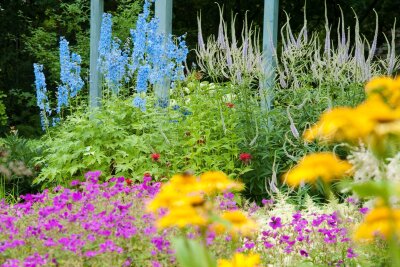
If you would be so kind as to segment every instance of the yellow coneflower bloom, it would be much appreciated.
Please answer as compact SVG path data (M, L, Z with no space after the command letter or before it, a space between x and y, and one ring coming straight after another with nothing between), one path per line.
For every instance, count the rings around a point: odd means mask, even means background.
M397 235L395 236L400 237L400 209L391 209L388 207L384 206L382 207L378 207L373 209L368 213L366 215L363 222L359 226L356 230L354 234L354 240L359 241L372 241L376 237L380 237L386 239L392 235Z
M298 186L303 183L315 183L318 178L321 178L323 181L328 182L342 177L349 173L352 167L350 163L341 160L332 153L326 152L322 152L305 156L294 168L290 170L283 176L284 182L293 187Z
M229 190L236 190L238 191L243 189L243 184L234 181L229 178L224 172L220 171L210 171L205 173L200 176L200 178L199 183L202 191L207 194L211 194L220 193Z
M400 104L400 78L394 79L389 77L383 76L373 78L366 84L365 89L368 97L375 95L379 95L383 97L387 102L387 103L393 107L398 107Z
M256 222L249 218L242 212L238 210L232 211L226 211L221 214L221 218L227 223L221 222L217 222L212 225L211 228L218 233L229 232L232 236L236 236L239 234L243 236L251 236L256 230L258 226Z
M230 260L222 259L218 260L218 267L256 267L260 266L260 256L257 254L251 254L247 255L240 253L235 253L232 259Z
M365 137L373 130L375 125L373 121L371 121L369 117L363 116L353 108L345 107L341 107L333 109L322 114L320 120L312 127L305 132L303 137L307 141L311 141L316 139L320 139L330 141L344 141L357 142L361 138Z
M200 210L196 208L189 206L182 206L182 207L170 209L168 213L159 219L157 220L156 224L159 229L162 229L172 227L176 227L183 228L189 226L204 226L208 224L207 216Z

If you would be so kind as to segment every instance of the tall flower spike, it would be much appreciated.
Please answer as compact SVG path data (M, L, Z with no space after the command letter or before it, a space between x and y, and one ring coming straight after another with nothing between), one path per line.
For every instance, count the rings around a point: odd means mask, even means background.
M35 85L36 89L37 105L38 106L40 110L40 114L42 129L45 130L48 126L48 121L46 115L50 116L51 115L51 111L49 105L47 94L47 91L45 77L43 71L43 65L34 63L33 67L34 65Z
M60 76L61 84L58 88L57 100L57 115L61 112L62 107L67 107L69 103L69 97L75 97L82 88L84 84L83 80L80 76L81 68L81 56L75 53L70 53L68 41L63 37L61 37L59 46L60 52Z
M72 52L71 59L71 71L69 84L70 88L70 96L74 98L83 87L84 83L80 75L81 71L81 58L79 54L73 53Z
M136 29L131 31L131 35L133 43L133 47L129 64L129 76L132 77L136 76L136 89L138 93L146 93L148 85L160 85L173 86L177 80L181 80L184 78L183 63L186 59L188 52L185 42L182 37L177 39L178 44L175 43L171 35L166 36L158 32L159 22L157 18L153 18L149 19L150 15L150 8L152 1L146 1L144 5L143 12L140 14L136 23ZM162 99L158 99L158 103L164 103ZM137 97L134 102L141 103ZM166 77L169 81L166 84Z
M71 66L70 57L69 44L67 40L63 37L61 37L60 40L59 44L60 60L60 78L62 83L67 84L69 83L70 77Z
M102 19L101 29L100 34L100 40L98 49L99 55L99 63L103 63L102 62L108 53L109 54L111 50L112 30L112 18L111 14L105 13L104 12ZM100 67L103 64L99 64Z
M67 40L63 37L61 37L60 40L59 46L59 50L60 56L59 54L60 62L60 76L61 84L63 84L58 87L57 100L57 114L60 114L61 110L63 106L68 106L68 102L69 94L67 85L68 85L70 78L70 72L71 68L70 57L69 44Z
M118 94L124 77L126 73L126 67L128 63L128 54L127 49L121 49L121 42L118 38L112 39L112 14L104 13L101 28L99 48L99 68L103 75L108 86L114 94Z

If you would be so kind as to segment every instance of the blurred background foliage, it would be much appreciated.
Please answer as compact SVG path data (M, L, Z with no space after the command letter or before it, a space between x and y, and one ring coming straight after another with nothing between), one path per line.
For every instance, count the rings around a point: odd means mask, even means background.
M0 96L0 135L6 134L10 126L15 126L21 136L31 137L40 135L41 133L33 86L33 62L39 62L45 65L48 89L55 90L59 76L58 43L59 36L64 36L69 40L73 50L82 55L83 61L83 76L86 81L88 77L89 31L90 0L0 0ZM237 15L237 34L240 34L241 24L247 11L248 20L257 26L262 26L263 8L263 0L174 0L173 21L173 33L177 35L187 33L187 41L189 48L194 49L197 43L197 16L201 11L204 36L215 34L218 28L219 18L217 4L224 7L226 20L230 19L232 13ZM328 18L334 34L340 18L340 8L342 8L346 25L353 27L356 13L360 22L360 31L371 41L375 27L374 9L379 15L378 33L384 33L390 38L390 32L398 12L399 0L328 0L326 4ZM128 37L130 28L134 27L134 23L142 5L142 1L134 0L105 0L105 10L113 13L115 26L114 31L119 38L124 39ZM280 0L279 24L281 28L285 22L285 12L289 15L294 32L298 32L303 25L305 1ZM308 0L306 4L307 19L310 30L316 31L324 29L324 22L325 0ZM384 35L380 34L378 41L378 51L385 51L384 42ZM195 53L191 52L189 56L189 67L195 58Z

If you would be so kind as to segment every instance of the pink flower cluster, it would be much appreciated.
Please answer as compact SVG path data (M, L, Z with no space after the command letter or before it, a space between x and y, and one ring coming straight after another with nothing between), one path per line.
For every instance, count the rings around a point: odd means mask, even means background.
M124 177L113 178L103 183L98 182L101 173L98 171L86 173L86 182L72 181L70 189L58 186L51 193L47 190L39 194L22 196L23 202L13 205L8 205L3 200L0 204L0 255L0 264L5 267L18 266L44 266L52 265L56 266L65 264L71 259L71 254L88 262L104 255L114 260L111 264L115 266L129 266L132 259L139 254L132 252L130 245L132 245L131 240L137 240L141 243L147 241L147 251L141 251L148 254L149 263L142 263L148 265L160 266L159 260L174 261L173 252L166 238L166 233L158 234L153 224L155 219L152 214L145 213L143 208L147 200L152 197L159 191L160 183L151 183L151 177L147 174L141 184L128 183ZM26 247L32 253L20 256L19 250L26 251Z
M264 225L265 230L261 232L261 238L255 242L261 242L266 254L276 253L278 251L285 254L296 254L301 257L308 258L312 257L317 258L321 253L321 247L325 247L326 251L334 251L336 254L338 248L342 253L333 257L327 257L331 261L323 263L335 266L345 266L347 261L358 256L352 249L352 245L347 228L345 226L345 219L341 218L336 211L330 214L318 214L316 213L308 214L307 220L299 210L292 215L292 220L285 224L280 216L271 216L266 227ZM249 239L240 250L249 250L255 247ZM345 255L345 258L340 258L340 255Z

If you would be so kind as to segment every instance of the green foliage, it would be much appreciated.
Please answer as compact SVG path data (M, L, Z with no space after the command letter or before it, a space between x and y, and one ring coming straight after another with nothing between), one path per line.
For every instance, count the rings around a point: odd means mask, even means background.
M70 41L71 49L82 56L84 69L83 74L87 70L89 59L89 41L90 9L89 2L84 0L76 0L61 3L59 6L47 6L45 13L45 19L38 25L34 25L30 30L30 34L25 36L25 40L26 50L36 58L34 59L47 67L49 73L48 77L51 84L55 84L59 79L59 57L58 44L60 36L63 36ZM129 30L134 27L137 16L141 10L141 1L121 0L114 4L118 6L114 14L115 31L116 35L123 40L129 37Z
M237 160L240 153L239 145L243 137L238 124L240 113L234 108L226 107L224 100L227 91L222 87L218 91L215 85L207 85L207 83L191 82L192 91L187 96L186 88L176 88L172 96L172 106L167 109L154 108L154 99L148 98L148 108L145 113L132 106L132 96L125 99L113 97L103 102L102 108L91 113L83 112L69 116L61 126L50 130L43 138L43 156L38 159L38 163L44 168L35 182L42 183L46 186L53 184L67 184L72 178L80 176L90 170L98 170L118 176L132 177L140 180L145 172L149 172L159 180L166 179L176 173L188 170L198 173L208 170L221 170L236 177L250 170L250 166L242 165ZM150 157L154 153L160 154L160 158L155 160Z
M0 95L0 126L5 126L7 124L7 120L8 118L6 112L6 108L2 99L7 95L1 94Z
M216 267L216 261L212 254L205 247L195 240L191 240L187 238L174 238L174 247L177 252L177 259L179 263L179 266L186 267Z
M59 57L58 44L60 36L65 36L71 43L74 51L81 55L86 66L87 66L89 51L89 17L90 13L88 1L79 0L60 3L62 4L55 6L49 5L45 6L44 16L43 20L38 23L31 26L29 34L24 36L25 48L29 54L33 55L35 61L45 65L48 72L47 78L47 83L51 85L55 85L59 79Z
M33 159L38 156L39 152L37 149L38 145L37 141L32 139L25 139L18 136L17 132L13 132L13 133L0 140L1 145L0 152L0 198L4 198L9 201L16 201L19 195L24 194L37 192L39 188L32 185L32 182L37 172L34 161Z
M143 0L131 1L133 0L117 0L117 7L115 11L116 12L112 12L113 16L113 24L116 26L113 28L113 32L120 40L125 40L130 37L130 29L134 29L136 24L137 15L142 11Z

